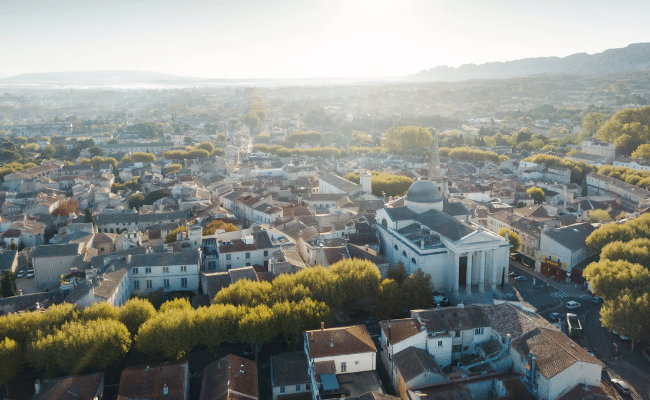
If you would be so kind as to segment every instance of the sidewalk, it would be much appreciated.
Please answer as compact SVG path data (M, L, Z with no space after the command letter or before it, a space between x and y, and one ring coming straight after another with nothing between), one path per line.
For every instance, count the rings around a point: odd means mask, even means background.
M536 285L540 285L539 281L543 282L553 288L557 291L561 291L574 297L578 297L588 293L581 286L576 284L572 282L566 283L561 283L556 281L552 278L544 275L514 260L510 259L510 263L520 268L525 271L529 274L536 278Z

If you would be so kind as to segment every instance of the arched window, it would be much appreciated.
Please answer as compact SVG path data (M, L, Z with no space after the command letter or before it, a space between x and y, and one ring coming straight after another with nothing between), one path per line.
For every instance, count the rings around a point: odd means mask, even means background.
M395 243L394 248L396 250L398 250L398 247Z
M412 258L411 261L412 264L417 264L417 263L415 258Z
M403 251L402 254L404 257L407 257L407 255L405 251Z
M387 229L387 223L386 219L383 219L381 223L383 227Z

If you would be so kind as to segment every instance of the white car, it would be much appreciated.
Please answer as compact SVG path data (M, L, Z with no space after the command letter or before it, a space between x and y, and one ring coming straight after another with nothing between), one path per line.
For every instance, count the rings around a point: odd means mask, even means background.
M566 308L571 310L576 309L581 307L581 304L575 301L568 301L566 304Z

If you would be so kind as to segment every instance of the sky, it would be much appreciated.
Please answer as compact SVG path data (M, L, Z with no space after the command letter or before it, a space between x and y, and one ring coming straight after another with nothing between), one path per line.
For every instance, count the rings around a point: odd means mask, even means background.
M650 40L650 1L574 0L448 0L210 0L0 0L0 77L37 72L116 70L134 70L155 71L184 76L237 79L248 78L388 77L404 76L442 65L457 67L463 64L513 60L530 57L563 56L583 52L592 54Z

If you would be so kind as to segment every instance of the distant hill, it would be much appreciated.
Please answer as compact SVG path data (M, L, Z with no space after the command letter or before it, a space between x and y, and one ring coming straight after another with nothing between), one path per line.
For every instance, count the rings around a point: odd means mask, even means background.
M64 84L103 86L145 84L160 83L197 82L205 81L201 78L185 77L156 72L146 71L123 70L107 71L95 71L61 72L31 73L18 75L11 77L0 79L0 82L32 84Z
M456 68L445 66L436 67L429 70L424 70L408 77L408 81L445 81L450 82L474 79L501 79L522 77L540 74L573 74L578 75L597 74L595 75L623 72L650 70L650 43L629 44L626 48L609 49L601 53L591 55L584 53L578 53L563 58L555 57L530 58L505 62L494 62L477 65L473 64L466 64Z

